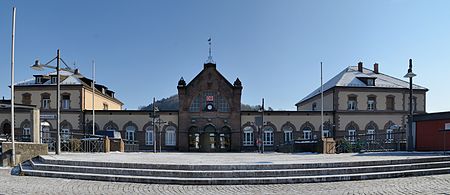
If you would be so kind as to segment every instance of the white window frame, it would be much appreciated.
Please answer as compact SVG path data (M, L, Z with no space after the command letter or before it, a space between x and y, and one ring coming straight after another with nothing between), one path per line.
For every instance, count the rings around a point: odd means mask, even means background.
M61 103L62 109L70 109L70 99L62 99L62 105Z
M45 143L49 143L51 142L51 138L50 127L48 126L42 126L42 142Z
M55 77L51 77L51 84L56 84L57 82L57 76L53 76Z
M355 100L348 100L348 109L349 111L353 111L356 110L356 105L357 105Z
M264 140L263 138L263 144L266 146L272 146L274 143L274 136L273 129L271 128L266 128L268 129L264 129L263 136Z
M303 130L303 139L307 140L311 140L312 138L312 130Z
M285 131L284 132L284 143L291 143L293 140L293 131L289 130Z
M47 99L48 98L43 98L42 101L42 108L45 109L50 109L50 99L49 98Z
M136 129L134 126L127 126L126 129L125 139L129 141L127 142L134 144L135 139L135 135Z
M146 130L145 139L146 137L145 141L145 145L153 145L153 139L154 135L153 128L151 127L147 127Z
M168 146L176 146L176 131L175 127L171 126L167 127L166 126L165 135L165 145Z
M67 142L69 141L71 136L70 135L70 129L67 127L62 127L61 130L61 139L63 142Z
M243 131L243 146L253 146L254 144L254 129L251 127L245 127Z
M450 130L450 123L445 123L444 128L444 130Z
M356 141L355 140L356 134L356 130L354 129L349 129L348 132L348 137L349 139L348 140L352 142Z
M394 130L392 129L387 129L386 132L386 143L392 143L394 137L393 134Z
M367 79L367 86L374 86L374 79Z
M368 110L371 111L375 110L375 100L368 100L367 104L368 106Z
M367 139L369 141L374 141L375 139L375 129L367 129L367 136L368 134Z
M327 138L332 136L330 136L330 131L327 129L323 129L323 137Z

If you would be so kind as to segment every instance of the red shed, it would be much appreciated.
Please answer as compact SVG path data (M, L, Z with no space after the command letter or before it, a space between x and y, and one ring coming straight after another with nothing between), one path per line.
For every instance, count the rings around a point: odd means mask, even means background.
M416 132L416 142L415 146L417 151L441 151L446 150L450 150L450 112L440 112L438 113L430 113L426 114L414 115L414 119Z

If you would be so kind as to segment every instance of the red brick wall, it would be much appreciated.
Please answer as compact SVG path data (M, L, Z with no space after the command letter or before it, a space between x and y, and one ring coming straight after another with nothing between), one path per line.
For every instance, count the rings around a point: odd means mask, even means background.
M421 151L444 150L444 140L445 142L445 146L446 150L450 150L450 131L441 131L444 129L445 123L450 123L450 119L440 120L418 121L416 123L416 150ZM446 133L444 137L444 132Z

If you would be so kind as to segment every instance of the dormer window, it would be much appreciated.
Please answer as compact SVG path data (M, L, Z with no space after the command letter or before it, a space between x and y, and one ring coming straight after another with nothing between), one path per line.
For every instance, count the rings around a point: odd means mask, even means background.
M51 79L51 84L53 84L57 83L57 77L56 76L52 76Z
M374 79L367 79L367 86L375 86L375 84Z
M105 94L106 92L105 88L102 88L102 94Z
M35 79L35 83L38 84L42 84L42 77L36 77Z

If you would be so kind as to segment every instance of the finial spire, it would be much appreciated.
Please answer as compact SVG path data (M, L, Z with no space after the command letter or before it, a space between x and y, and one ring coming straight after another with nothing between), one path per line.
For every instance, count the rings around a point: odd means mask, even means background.
M207 63L214 63L213 59L212 58L212 40L210 36L208 40L209 48L209 53Z

